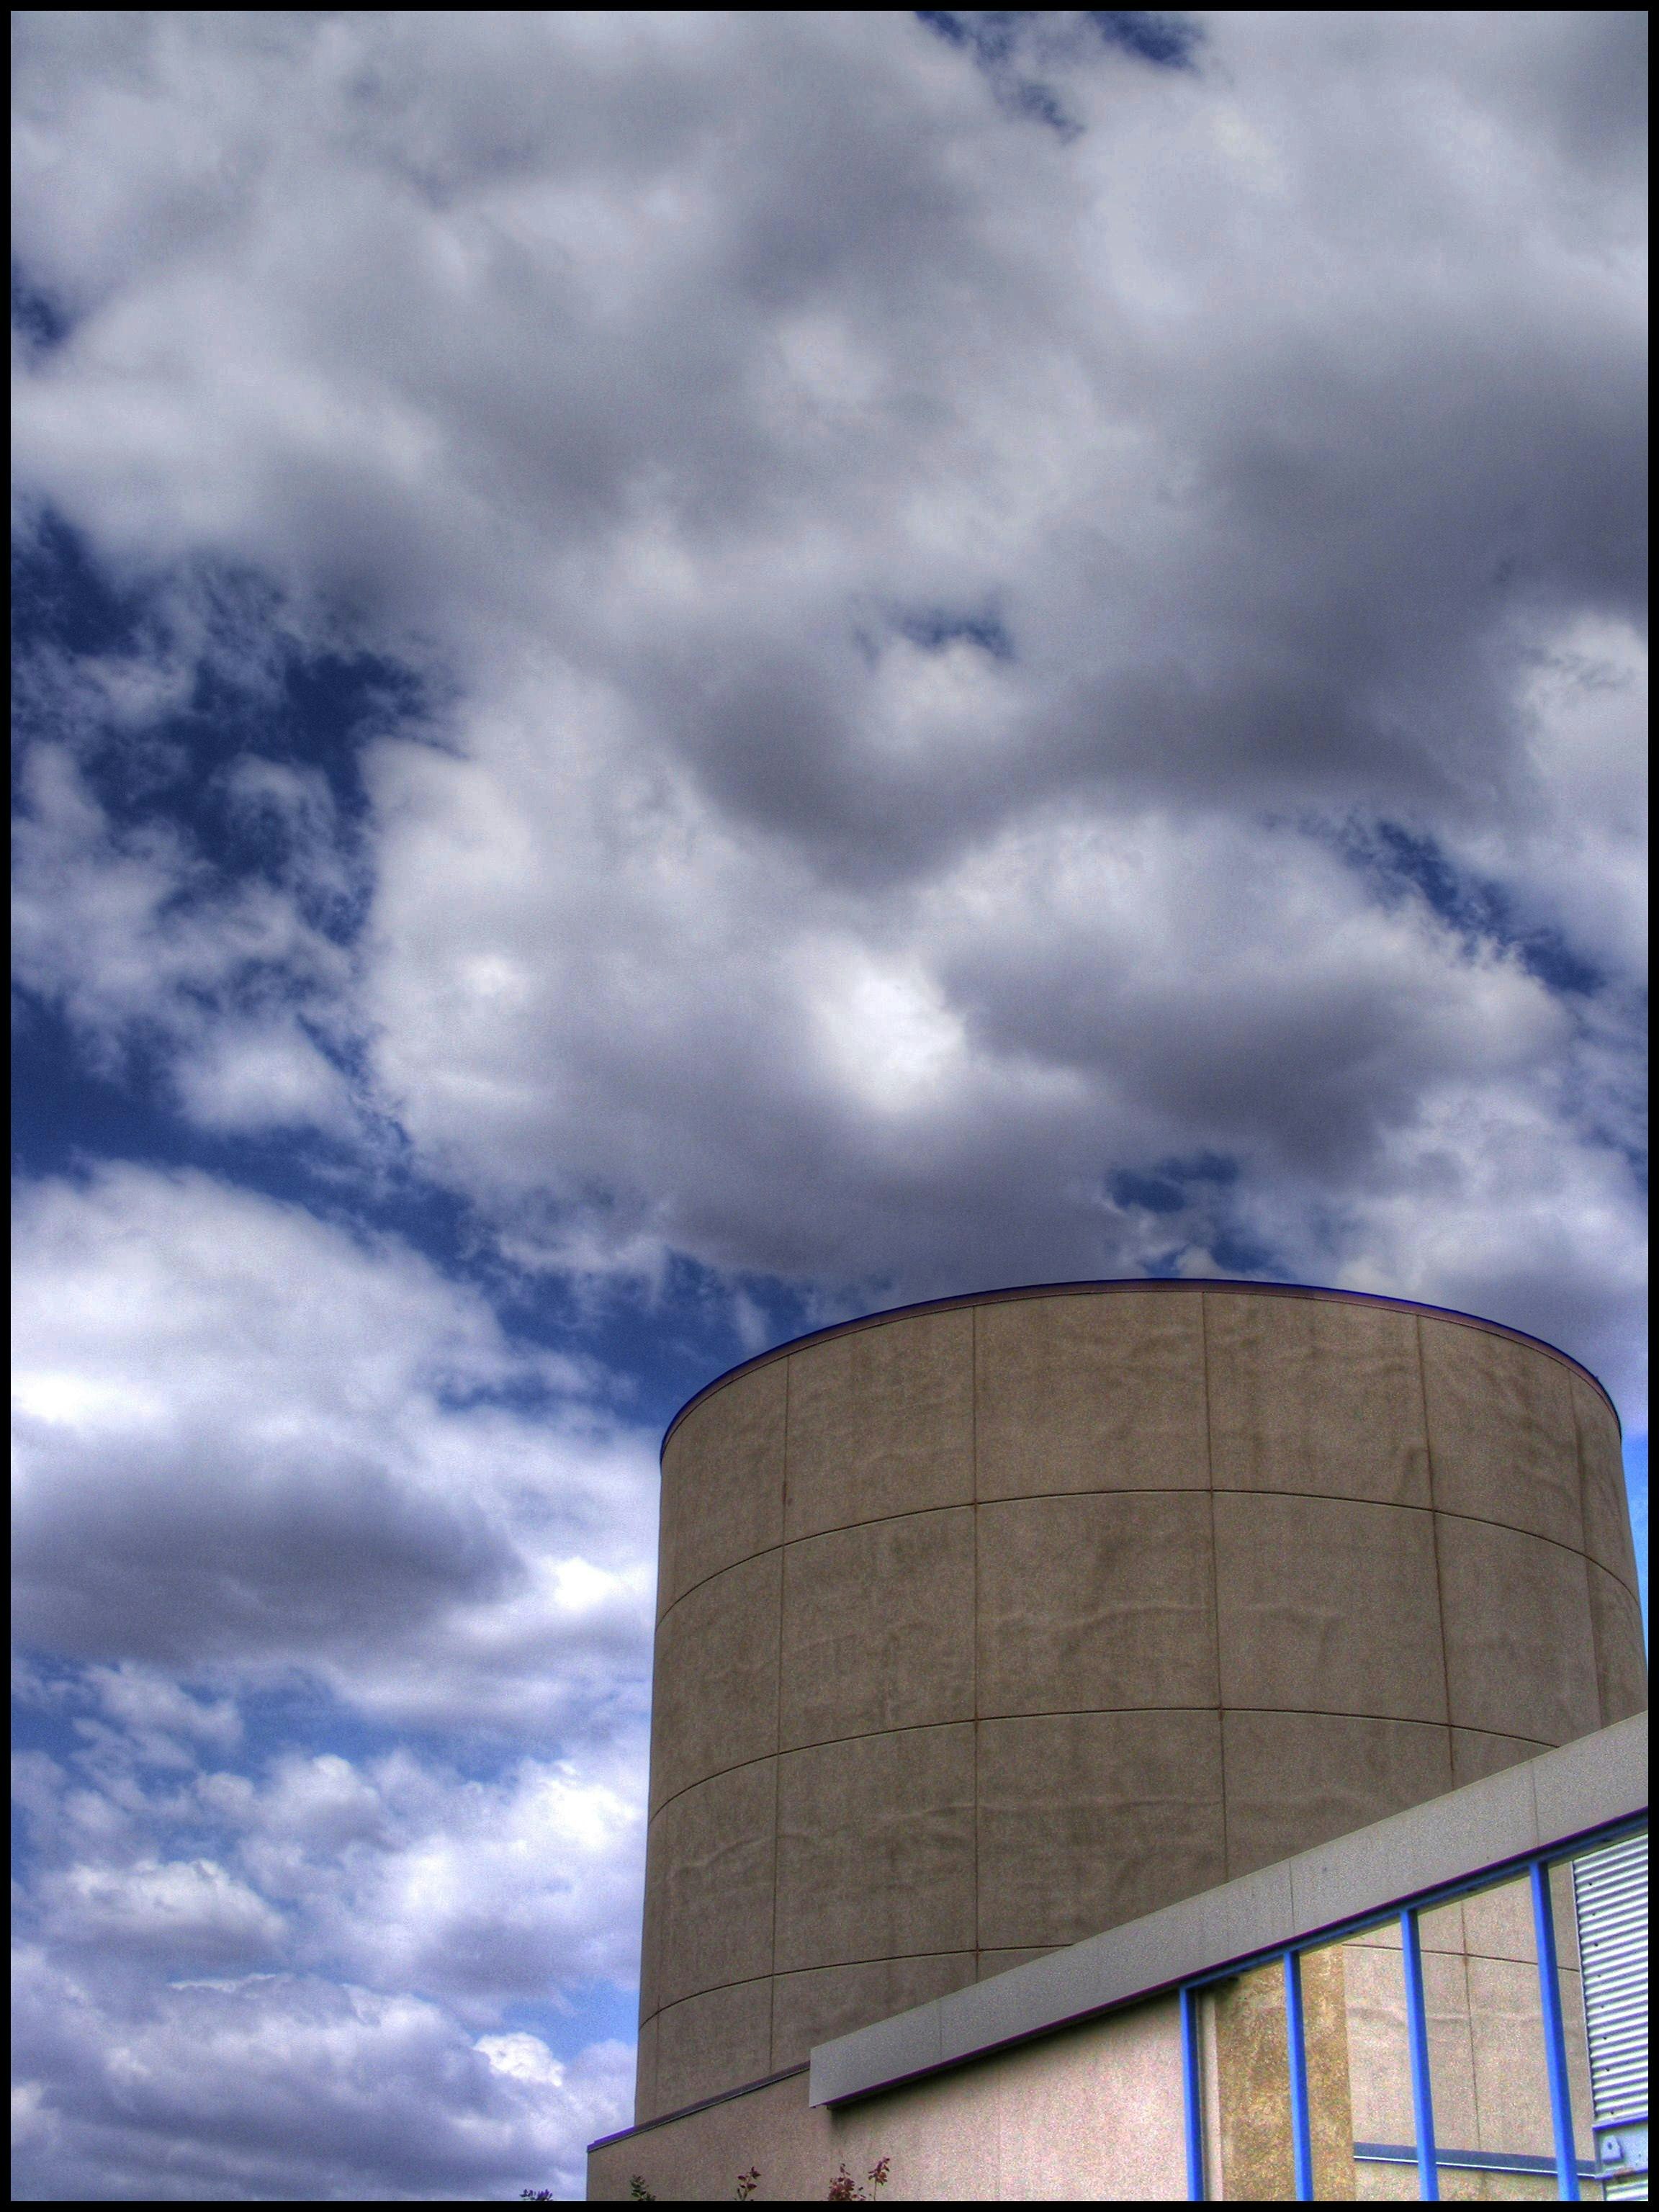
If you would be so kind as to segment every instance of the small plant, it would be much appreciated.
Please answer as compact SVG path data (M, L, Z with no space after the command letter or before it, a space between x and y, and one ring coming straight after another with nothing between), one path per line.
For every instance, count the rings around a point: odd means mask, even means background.
M535 2191L526 2189L520 2192L521 2200L538 2202L553 2201L553 2192L550 2190Z
M874 2203L879 2191L888 2182L891 2159L884 2156L867 2172L868 2189L860 2186L850 2173L843 2162L828 2192L828 2201Z
M642 2176L636 2174L630 2177L629 2193L630 2199L637 2201L655 2201L654 2193L646 2184Z
M736 2196L738 2200L746 2202L754 2199L760 2179L759 2169L752 2167L746 2172L738 2175L736 2186Z

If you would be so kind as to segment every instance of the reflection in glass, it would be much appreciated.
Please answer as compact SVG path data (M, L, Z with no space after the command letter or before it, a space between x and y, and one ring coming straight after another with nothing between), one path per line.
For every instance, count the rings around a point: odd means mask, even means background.
M1210 2194L1230 2200L1294 2201L1296 2194L1290 2110L1287 2037L1283 1971L1278 1961L1212 1985L1206 1992L1203 2011L1211 2121L1208 2164Z
M1445 2201L1554 2201L1559 2191L1532 1892L1524 1874L1417 1916L1437 2195ZM1300 1955L1312 2191L1316 2200L1417 2201L1419 2185L1406 1961L1398 1918ZM1211 2197L1290 2202L1297 2196L1284 1962L1276 1960L1205 1989L1200 2002L1206 2182ZM1547 1877L1554 1911L1560 2013L1581 2196L1599 2201L1571 1872L1563 1866Z

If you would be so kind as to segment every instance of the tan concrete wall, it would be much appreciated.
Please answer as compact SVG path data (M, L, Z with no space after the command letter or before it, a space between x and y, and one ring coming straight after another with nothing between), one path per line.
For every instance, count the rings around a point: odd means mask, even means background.
M758 2167L757 2200L823 2201L842 2165L862 2185L878 2159L891 2160L884 2197L893 2201L1080 2200L1167 2201L1185 2197L1178 2004L1167 1998L1136 2007L937 2077L873 2096L845 2111L808 2107L805 2073L673 2120L589 2153L587 2198L625 2200L636 2174L659 2201L732 2199L738 2176Z
M1378 1302L1183 1285L980 1300L842 1330L742 1370L692 1405L665 1446L637 2117L643 2119L797 2063L819 2042L1313 1845L1645 1707L1645 1673L1616 1421L1601 1393L1571 1362L1500 1332Z

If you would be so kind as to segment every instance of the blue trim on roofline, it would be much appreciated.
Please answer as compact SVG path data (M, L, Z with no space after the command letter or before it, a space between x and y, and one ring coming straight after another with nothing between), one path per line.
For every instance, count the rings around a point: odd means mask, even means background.
M1562 1362L1589 1382L1607 1403L1623 1437L1622 1422L1607 1387L1583 1364L1561 1348L1519 1328L1490 1318L1401 1297L1325 1285L1244 1279L1158 1277L1085 1279L1011 1285L909 1303L856 1316L802 1334L734 1364L707 1382L677 1410L665 1431L659 1459L680 1422L705 1399L743 1375L821 1340L902 1318L1028 1297L1133 1291L1176 1293L1212 1291L1319 1298L1428 1316L1476 1328L1532 1346Z

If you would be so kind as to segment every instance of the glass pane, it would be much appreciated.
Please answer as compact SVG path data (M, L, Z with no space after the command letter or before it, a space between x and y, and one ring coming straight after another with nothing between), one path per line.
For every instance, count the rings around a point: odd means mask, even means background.
M1550 2202L1559 2197L1530 1880L1523 1875L1422 1915L1419 1928L1440 2197L1446 2202ZM1315 2192L1317 2200L1418 2201L1419 2191L1401 1929L1396 1920L1302 1955L1301 1968ZM1295 2197L1283 1969L1278 1961L1206 1990L1200 2005L1206 2166L1211 2197L1285 2202ZM1552 1873L1564 2037L1583 2198L1598 2202L1588 2043L1571 1869Z
M1338 1947L1342 1962L1355 2195L1362 2201L1417 2201L1419 2196L1401 1929L1397 1921L1364 1932Z
M1504 1882L1423 1917L1419 1922L1440 2193L1443 2201L1552 2201L1559 2197L1529 1881ZM1401 1930L1396 1921L1342 1944L1356 2197L1363 2200L1416 2201L1419 2197ZM1589 2160L1592 2143L1588 2064L1569 1876L1553 1880L1568 2069L1581 2162ZM1581 2166L1581 2193L1589 2201L1602 2194Z
M1559 2190L1530 1881L1523 1877L1498 1884L1422 1917L1422 1934L1432 2084L1442 2197L1448 2201L1554 2201ZM1570 2069L1577 2073L1586 2151L1589 2142L1587 2070L1568 1881L1555 1885L1558 1938L1571 1977L1564 2008ZM1585 2197L1599 2197L1599 2188L1589 2181L1581 2185Z
M1346 1945L1314 1948L1302 1955L1301 1970L1314 2192L1317 2201L1354 2200L1358 2192Z
M1287 2035L1282 1966L1276 1962L1207 1988L1201 2006L1206 2079L1206 2168L1210 2195L1228 2200L1295 2201L1294 2166L1290 2115Z

